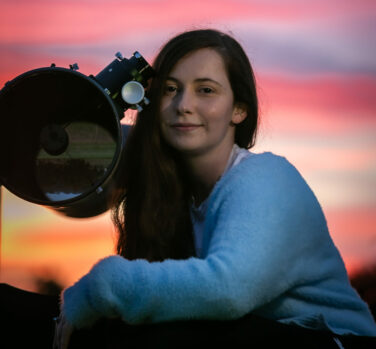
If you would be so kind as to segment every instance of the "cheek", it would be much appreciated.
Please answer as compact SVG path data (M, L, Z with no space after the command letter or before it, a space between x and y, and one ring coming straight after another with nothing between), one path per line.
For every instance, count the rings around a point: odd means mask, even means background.
M171 108L171 102L170 100L166 98L162 98L161 102L160 103L160 113L161 121L166 120L168 117L169 112Z
M161 101L160 102L160 107L161 113L165 108L166 110L166 108L168 104L169 103L167 98L166 97L162 97Z
M160 108L159 121L161 131L163 136L166 136L166 133L168 128L167 126L169 122L172 118L171 117L171 108L170 104L165 101L162 100L160 104Z
M202 107L202 112L206 117L207 121L210 122L218 124L230 124L233 109L231 104L226 103L214 103L210 104L207 104Z

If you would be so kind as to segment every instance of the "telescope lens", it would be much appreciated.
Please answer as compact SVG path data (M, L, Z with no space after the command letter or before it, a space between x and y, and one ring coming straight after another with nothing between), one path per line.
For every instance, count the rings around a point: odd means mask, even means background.
M44 205L58 206L60 201L74 199L82 195L88 195L105 182L118 161L122 143L118 111L100 86L90 78L80 73L61 68L41 68L24 74L7 84L0 94L0 113L2 125L0 132L2 172L3 184L16 195L26 200Z
M116 149L116 144L114 139L109 130L98 124L86 121L70 123L64 130L69 138L69 143L64 151L55 155L48 152L42 147L39 151L36 158L36 182L47 198L52 201L60 201L70 199L80 195L94 186L106 173L112 162Z

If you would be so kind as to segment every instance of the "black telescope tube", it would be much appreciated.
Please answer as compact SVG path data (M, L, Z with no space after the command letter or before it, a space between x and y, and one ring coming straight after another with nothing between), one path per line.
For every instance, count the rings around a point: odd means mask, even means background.
M96 76L87 76L77 71L78 67L74 64L68 69L57 67L53 64L49 67L35 69L24 73L5 84L4 88L0 89L0 117L2 124L0 128L0 184L17 196L27 201L44 206L69 217L90 217L102 213L111 207L114 193L124 170L121 164L121 154L125 145L125 125L120 123L126 108L138 109L149 102L145 96L140 103L130 105L124 101L121 93L123 86L132 81L136 81L145 88L149 80L154 74L153 69L139 53L135 52L128 60L120 55Z

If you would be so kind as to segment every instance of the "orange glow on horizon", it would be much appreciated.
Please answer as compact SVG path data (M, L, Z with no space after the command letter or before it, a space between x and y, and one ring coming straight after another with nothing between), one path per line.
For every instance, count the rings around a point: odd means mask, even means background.
M56 279L65 285L71 284L86 272L99 259L114 253L114 246L116 237L115 230L107 214L98 217L83 219L56 218L56 221L48 219L44 222L35 222L26 229L25 224L13 226L6 222L4 228L1 274L3 280L7 280L18 287L34 290L33 280L37 277L48 277ZM21 276L19 280L16 275Z

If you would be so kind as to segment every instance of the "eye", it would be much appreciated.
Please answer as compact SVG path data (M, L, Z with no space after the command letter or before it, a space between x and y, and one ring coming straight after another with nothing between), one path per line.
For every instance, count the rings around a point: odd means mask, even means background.
M166 85L164 89L164 93L167 94L173 94L177 92L177 86L173 85Z
M204 94L210 94L214 93L214 89L210 87L201 87L200 89L199 87L199 92L203 93Z

